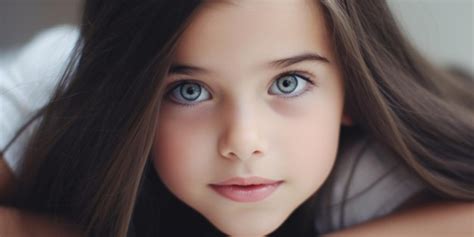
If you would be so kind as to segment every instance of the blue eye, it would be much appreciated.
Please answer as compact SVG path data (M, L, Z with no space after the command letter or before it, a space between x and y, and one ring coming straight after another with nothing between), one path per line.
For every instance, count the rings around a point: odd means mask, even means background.
M305 92L308 88L309 84L313 83L307 78L293 73L285 74L281 76L276 80L272 84L269 90L269 94L280 95L286 97L292 97L297 96Z
M185 105L191 105L199 103L201 101L207 100L211 98L210 93L203 87L200 84L193 82L186 81L179 84L172 89L171 89L169 93L170 99L177 103Z
M313 81L304 76L302 76L298 73L294 71L291 71L280 74L273 82L268 92L272 95L276 95L289 98L299 96L311 88L309 87L316 84ZM209 91L199 83L191 80L182 80L168 91L165 97L178 104L188 106L192 106L204 101L211 99L212 97Z

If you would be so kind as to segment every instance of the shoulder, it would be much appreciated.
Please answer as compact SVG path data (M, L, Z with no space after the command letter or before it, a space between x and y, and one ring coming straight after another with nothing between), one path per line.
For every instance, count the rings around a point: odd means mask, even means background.
M6 199L10 196L12 192L12 188L14 187L15 179L14 175L10 167L5 161L3 156L4 155L0 153L0 202Z
M19 237L35 236L42 237L53 236L76 237L80 237L78 229L74 226L61 221L53 221L52 219L42 216L30 213L9 207L0 207L0 236Z
M320 204L317 213L316 225L319 231L323 233L344 228L386 215L394 211L412 197L425 189L424 183L405 166L403 161L387 148L368 136L362 135L357 137L352 137L342 142L335 166L327 184L319 194Z

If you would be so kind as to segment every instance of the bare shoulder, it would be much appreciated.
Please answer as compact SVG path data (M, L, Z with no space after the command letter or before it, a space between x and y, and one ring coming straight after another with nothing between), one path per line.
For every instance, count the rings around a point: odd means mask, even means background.
M29 213L14 208L6 207L0 207L0 236L21 237L31 236L44 237L53 237L57 236L66 237L81 237L76 227L60 222L53 221L47 217Z
M6 199L10 194L14 186L15 181L15 177L12 170L10 168L4 159L3 154L0 153L0 201Z
M406 208L390 215L349 228L326 235L331 237L368 236L414 236L418 237L425 236L429 237L438 236L461 236L472 237L474 233L472 226L472 222L474 210L474 202L448 201L436 202L426 204L416 207Z
M0 205L0 237L6 236L13 237L29 237L33 236L38 237L80 237L78 229L74 226L62 221L56 221L48 217L35 214L24 211L14 208ZM0 202L9 198L15 185L15 176L10 168L3 158L4 158L0 152Z

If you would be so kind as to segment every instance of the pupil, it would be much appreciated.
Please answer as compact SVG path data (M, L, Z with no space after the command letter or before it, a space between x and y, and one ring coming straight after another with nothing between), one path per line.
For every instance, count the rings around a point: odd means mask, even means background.
M194 88L190 87L188 88L187 89L187 93L192 95L194 92Z
M198 84L187 84L183 86L182 85L180 92L182 97L189 100L194 100L198 98L200 94L201 90Z
M298 84L298 81L292 76L286 76L280 79L279 80L277 85L279 89L280 90L285 93L288 93L286 94L293 92L296 88Z

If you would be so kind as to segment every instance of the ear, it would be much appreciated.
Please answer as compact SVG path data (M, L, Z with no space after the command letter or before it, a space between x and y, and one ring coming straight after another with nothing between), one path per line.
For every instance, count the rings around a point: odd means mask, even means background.
M341 123L343 126L347 126L349 127L353 125L353 122L352 117L347 114L347 112L344 112L343 117L342 115Z

